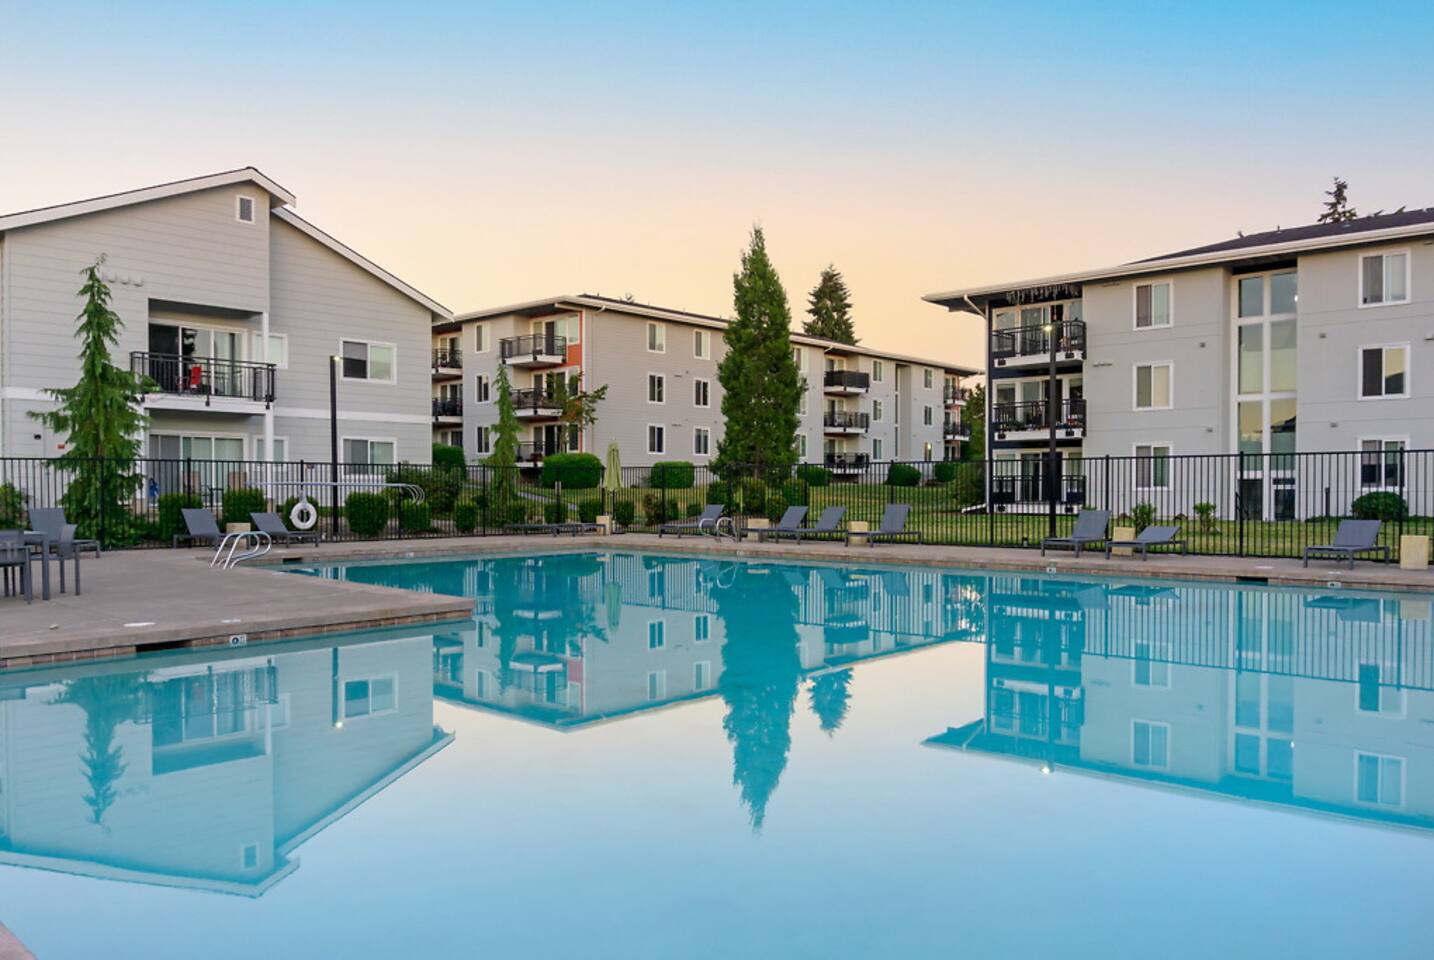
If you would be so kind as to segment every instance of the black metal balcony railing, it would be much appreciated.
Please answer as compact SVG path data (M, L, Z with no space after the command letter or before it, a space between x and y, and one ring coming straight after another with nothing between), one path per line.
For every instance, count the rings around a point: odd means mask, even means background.
M204 397L207 403L214 397L271 403L275 400L276 368L274 364L215 358L205 358L135 351L131 353L131 372L149 378L163 394Z
M435 371L441 368L456 369L462 366L461 348L455 346L443 348L434 348L432 352L432 367Z
M944 401L948 404L953 404L964 403L969 399L970 393L970 388L962 387L947 387L944 391Z
M463 409L462 399L458 397L434 397L432 401L432 414L433 418L446 417L461 417Z
M869 389L870 383L870 375L864 372L844 370L826 370L824 374L824 386L835 388L850 388Z
M504 338L499 341L501 359L505 361L529 359L536 360L552 357L566 357L567 337L550 334L530 334L513 337Z
M943 433L945 437L949 439L962 438L969 438L970 434L970 427L967 422L958 420L948 420L943 423Z
M559 407L556 395L551 391L541 388L526 388L513 391L513 405L518 412L555 410Z
M1056 352L1084 351L1086 344L1086 328L1084 322L1079 320L1067 320L1056 324L1032 325L991 331L991 354L994 359L1004 359L1050 355L1053 340Z
M1050 404L1044 400L995 404L992 409L992 428L998 433L1035 430L1048 430L1051 424L1049 420ZM1084 399L1065 399L1057 405L1055 426L1059 429L1084 429L1086 409Z
M865 470L871 461L869 455L864 453L827 453L824 458L824 465L830 469L845 470Z
M829 411L823 416L824 427L835 429L846 429L865 430L869 428L870 418L869 414L863 412L841 411Z
M1016 475L996 475L991 478L991 495L993 504L1047 502L1051 491L1040 465L1020 463L1017 468L1023 471ZM1069 506L1084 504L1086 495L1086 477L1082 475L1063 475L1058 478L1059 484L1058 503ZM1016 464L1016 461L993 461L998 464Z
M518 444L517 461L521 463L533 463L540 462L546 456L565 452L561 444L555 441L541 440L543 441L523 441Z

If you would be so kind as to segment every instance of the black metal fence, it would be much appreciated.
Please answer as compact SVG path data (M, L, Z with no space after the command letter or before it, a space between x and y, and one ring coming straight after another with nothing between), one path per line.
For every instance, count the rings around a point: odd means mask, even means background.
M910 504L909 525L929 544L1014 547L1037 546L1043 537L1067 532L1081 508L1109 510L1115 526L1136 529L1155 523L1177 524L1192 553L1237 556L1299 557L1306 546L1332 542L1339 519L1354 515L1384 518L1381 542L1397 553L1401 534L1434 535L1434 451L1380 450L1320 453L1089 457L1042 453L1002 454L981 462L877 462L859 454L836 454L777 476L739 468L720 475L708 466L677 463L623 468L615 481L595 462L580 470L544 470L542 456L506 469L478 463L459 468L345 463L285 462L143 459L109 472L118 491L77 483L73 489L122 503L120 529L84 531L113 545L168 545L181 528L180 506L209 506L223 522L247 522L250 510L274 509L287 519L302 498L318 508L317 529L328 539L347 540L493 534L516 523L585 520L611 515L622 530L652 530L663 522L697 515L706 503L721 503L736 516L776 518L789 506L806 505L814 516L828 505L845 507L845 520L878 525L888 504ZM0 458L0 529L22 526L27 507L63 506L84 515L71 489L75 465L61 460Z

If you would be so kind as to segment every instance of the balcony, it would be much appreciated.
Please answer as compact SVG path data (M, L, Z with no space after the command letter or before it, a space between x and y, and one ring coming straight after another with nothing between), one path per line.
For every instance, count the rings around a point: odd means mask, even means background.
M562 411L557 398L551 391L541 388L527 388L513 391L512 395L516 416L522 420L556 419L562 415Z
M561 365L567 362L567 337L545 334L531 334L500 339L499 344L501 361L509 366L523 368L532 368Z
M823 420L824 432L828 434L849 435L861 434L868 430L870 421L869 414L860 412L840 411L828 411L824 416Z
M864 453L829 453L825 455L824 462L825 467L838 475L854 475L866 471L870 464L869 455Z
M970 388L949 386L944 389L943 395L944 401L947 406L959 406L965 404L968 400L970 396Z
M1051 424L1050 416L1051 405L1044 400L1016 403L996 403L992 409L992 425L996 440L1044 440L1049 438ZM1057 439L1080 439L1084 436L1086 408L1083 398L1062 400L1057 406L1055 427Z
M435 423L452 422L461 422L463 410L463 403L460 397L434 397L432 401L432 416Z
M870 375L864 372L843 370L826 370L823 375L824 393L836 395L859 395L868 392L870 385Z
M206 358L146 352L131 352L131 371L152 381L158 396L148 401L150 407L177 409L217 408L227 412L261 412L275 400L276 369L274 364L215 358Z
M1082 320L1069 320L1055 324L1033 325L991 331L991 363L995 368L1035 366L1050 362L1053 346L1057 363L1084 361L1086 345L1086 327Z
M450 378L462 376L462 360L460 348L456 347L434 348L432 352L432 373L435 378Z
M943 437L947 442L966 441L970 440L970 424L963 420L946 420L943 424Z
M1057 492L1043 478L1042 463L1019 463L1015 461L994 461L1001 466L1008 464L1022 472L1016 475L996 475L991 478L991 502L997 512L1043 512L1049 509L1049 497L1055 492L1058 512L1066 514L1076 513L1086 500L1086 477L1082 475L1062 475L1059 479Z
M524 441L519 443L516 455L516 461L519 465L534 466L540 465L546 456L566 452L562 445L556 442L542 441Z

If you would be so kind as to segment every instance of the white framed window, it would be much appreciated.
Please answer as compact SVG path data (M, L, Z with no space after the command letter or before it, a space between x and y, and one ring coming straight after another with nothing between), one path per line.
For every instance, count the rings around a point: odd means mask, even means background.
M657 353L665 353L665 324L653 321L649 321L646 326L646 342L648 352Z
M486 426L480 426L476 428L476 443L475 452L481 454L487 454L491 453L491 435L490 428Z
M491 349L490 334L488 324L479 322L474 328L474 341L476 353L486 353Z
M799 372L806 372L806 351L800 347L794 346L792 350L793 361Z
M704 613L698 614L694 617L694 640L699 643L711 640L711 615Z
M242 223L254 223L256 218L256 201L253 196L241 194L236 197L236 220Z
M932 405L923 405L923 425L928 426L932 426L934 421Z
M871 406L871 421L875 423L883 421L883 402L879 399L873 399Z
M693 684L694 691L705 691L711 687L712 666L710 661L699 661L694 663Z
M710 407L710 380L701 378L694 380L693 384L694 388L693 403L695 407L702 408L706 408Z
M1144 490L1169 489L1169 460L1171 452L1171 445L1164 443L1138 444L1134 446L1136 487Z
M654 373L648 373L648 403L653 404L665 404L665 375Z
M693 438L693 454L697 456L710 456L710 429L705 427L694 427Z
M933 388L934 378L934 371L930 368L923 368L923 386L928 389Z
M1169 280L1139 283L1134 286L1134 328L1138 330L1168 327L1172 324L1172 284Z
M711 359L711 331L699 329L694 331L693 350L694 359Z
M1397 344L1364 346L1360 348L1360 399L1406 398L1410 396L1409 382L1410 372L1409 360L1410 346L1405 344Z
M647 674L647 700L652 701L663 700L666 696L666 670L652 671Z
M665 427L662 425L648 425L647 430L647 452L651 454L665 454Z
M1357 711L1361 713L1376 714L1392 717L1403 716L1405 709L1405 696L1403 687L1394 685L1397 679L1397 671L1386 668L1378 662L1363 661L1358 664L1355 697Z
M273 463L288 462L288 442L286 437L274 436L273 441ZM253 455L255 460L263 460L265 452L263 435L253 435L252 444Z
M345 437L342 442L342 447L345 463L351 465L393 465L396 461L396 440L392 438L377 439Z
M288 369L288 335L269 333L267 344L262 333L255 333L253 337L252 352L252 358L257 362L265 362L273 364L279 369Z
M1408 437L1360 438L1360 484L1366 488L1389 488L1398 489L1404 486L1405 453L1409 444Z
M1354 755L1355 798L1358 803L1372 805L1400 807L1404 806L1405 779L1404 758L1356 751Z
M929 462L933 460L933 446L931 442L928 441L923 443L923 460Z
M798 433L796 439L796 447L799 460L804 460L808 455L808 439L806 435Z
M884 362L879 359L872 359L871 379L873 382L879 383L884 381Z
M1170 726L1165 723L1142 720L1132 720L1132 744L1131 761L1134 766L1162 769L1169 767Z
M1170 688L1170 666L1167 660L1170 652L1168 643L1156 643L1146 640L1136 640L1134 644L1132 666L1132 685L1139 687L1166 689Z
M871 455L872 459L878 461L883 458L883 444L881 438L873 438L871 442Z
M658 650L666 647L666 621L658 619L647 622L648 650Z
M1410 298L1410 258L1408 249L1361 256L1359 276L1359 307L1369 307L1408 302Z
M803 390L799 396L799 416L805 417L808 412L807 390Z
M1173 371L1172 364L1168 362L1146 364L1139 364L1134 367L1133 386L1133 408L1137 410L1148 410L1171 409L1173 397Z
M488 375L478 374L475 379L475 403L487 403L492 401L492 386L490 377Z
M345 380L392 384L396 382L396 349L395 344L346 339L341 341L341 377Z
M345 721L392 713L397 710L397 684L395 675L387 675L354 679L344 679L343 684L343 707L342 716Z

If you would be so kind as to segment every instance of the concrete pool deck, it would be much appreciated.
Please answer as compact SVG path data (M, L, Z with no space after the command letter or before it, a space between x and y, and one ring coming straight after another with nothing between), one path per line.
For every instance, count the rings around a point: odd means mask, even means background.
M275 568L277 564L389 560L597 550L634 550L735 558L896 564L955 569L1279 584L1309 587L1434 592L1434 568L1416 571L1362 560L1353 569L1326 560L1304 568L1298 560L1196 556L1114 557L1107 561L1101 553L1052 553L1043 559L1037 550L884 544L874 548L827 542L757 544L627 533L616 537L501 536L328 544L321 547L291 547L271 553L267 566L241 567L226 573L208 568L208 550L154 550L114 552L83 562L84 595L54 593L51 602L0 599L0 670L99 658L132 656L142 649L227 644L231 635L244 633L249 644L328 633L462 619L471 615L472 600L368 585L292 575Z
M34 956L4 925L0 923L0 960L35 960Z

